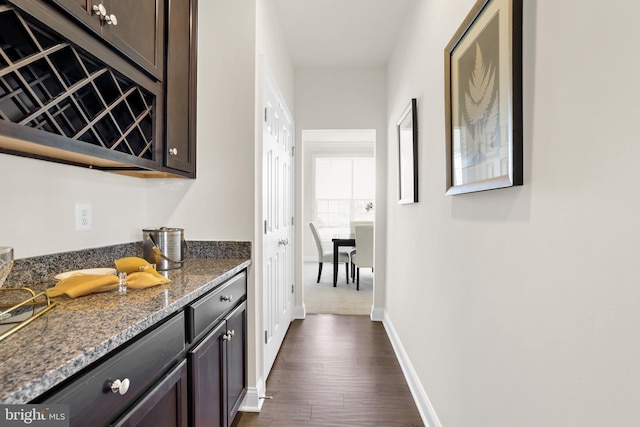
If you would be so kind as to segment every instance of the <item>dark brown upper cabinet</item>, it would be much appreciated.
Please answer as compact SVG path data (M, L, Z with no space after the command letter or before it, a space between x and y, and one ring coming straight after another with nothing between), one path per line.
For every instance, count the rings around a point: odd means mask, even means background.
M95 4L88 0L0 0L0 152L104 170L140 177L196 177L196 106L197 0L143 1L108 0L98 4L100 17L93 11Z
M164 56L163 52L165 28L165 0L160 0L52 0L64 10L70 14L97 36L102 38L159 80L163 78Z
M156 141L163 141L163 84L144 73L107 46L94 40L81 28L69 22L67 18L44 2L16 1L16 5L0 0L0 151L117 172L142 174L160 169L161 145Z
M165 82L166 86L166 105L165 110L166 132L165 136L166 140L164 158L166 167L184 172L189 178L195 178L196 154L196 115L197 23L197 0L173 0L169 2L168 25L168 32L170 36L167 41L166 58L167 70Z

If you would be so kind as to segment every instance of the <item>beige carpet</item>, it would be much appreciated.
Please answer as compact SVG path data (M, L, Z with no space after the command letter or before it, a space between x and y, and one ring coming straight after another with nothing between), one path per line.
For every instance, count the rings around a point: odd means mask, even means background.
M360 269L360 290L356 292L356 284L351 282L347 285L345 281L345 270L342 264L339 269L337 287L333 288L332 281L333 272L331 264L325 264L320 283L316 283L318 267L318 263L305 263L305 276L304 299L307 314L331 314L354 315L370 315L373 295L373 275L370 269Z

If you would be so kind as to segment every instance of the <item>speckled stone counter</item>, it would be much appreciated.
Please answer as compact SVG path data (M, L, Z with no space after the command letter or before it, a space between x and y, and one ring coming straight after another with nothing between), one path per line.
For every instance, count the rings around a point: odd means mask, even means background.
M64 296L53 298L57 305L46 313L0 343L0 377L3 385L0 395L0 403L27 403L99 359L165 318L183 309L183 307L214 288L250 265L250 244L231 247L231 251L224 252L227 247L217 242L198 242L181 269L166 271L171 283L140 290L128 290L125 294L114 291L95 294L73 299ZM43 282L29 285L35 291L41 291L55 283L51 278ZM136 250L137 245L132 244L117 256L141 256ZM82 263L82 268L113 267L113 257L108 265L104 259L97 264L87 265ZM59 263L52 271L62 272L70 270L69 263L60 268ZM12 285L16 285L16 280L26 269L14 275ZM81 250L73 255L82 258L84 254ZM49 269L39 265L39 269Z

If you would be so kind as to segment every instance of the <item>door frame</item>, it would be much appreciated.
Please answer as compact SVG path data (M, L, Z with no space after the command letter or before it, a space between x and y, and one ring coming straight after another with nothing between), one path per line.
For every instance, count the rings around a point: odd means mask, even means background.
M324 130L302 129L300 133L299 155L296 156L296 167L299 172L297 176L297 183L300 189L296 194L296 204L297 230L299 238L297 242L296 261L296 281L297 285L294 312L294 319L304 319L306 315L306 309L304 303L304 278L305 248L312 240L308 226L309 218L312 214L313 207L306 207L305 193L307 171L305 167L307 154L310 149L315 150L322 144L331 149L337 149L341 144L348 148L350 152L355 153L366 151L373 148L373 158L376 165L376 175L379 161L377 157L376 148L378 133L376 129L330 129ZM374 275L373 286L373 298L370 315L372 321L382 321L382 308L375 308L375 297L377 289L376 280ZM378 208L375 212L375 223L380 220L378 209L382 210L380 191L376 184L375 204ZM375 251L380 247L376 244ZM313 168L312 164L307 166ZM309 189L312 195L313 190Z
M260 88L262 95L261 103L263 111L259 128L262 136L260 155L262 184L259 223L261 254L256 260L261 266L260 274L261 288L260 302L261 306L261 326L258 339L262 339L262 371L265 383L274 360L268 359L266 346L272 341L277 347L275 354L277 354L288 329L294 318L295 296L295 243L296 227L294 219L295 215L295 123L275 80L264 61L261 73L262 88ZM279 317L283 313L269 312L266 292L268 283L276 286L283 285L272 296L277 299L287 298L290 302L282 305L289 308L276 329L272 330L267 323L267 316L272 313ZM278 246L274 253L280 252L283 260L281 265L278 257L278 265L273 266L276 274L282 268L283 284L276 280L268 280L267 275L271 272L265 269L265 260L267 253L273 251L274 236L282 238L282 231L287 232L285 246ZM283 150L288 161L290 171L287 179L287 173L278 168L285 164L276 163L273 170L279 169L269 178L270 169L266 167L265 152L266 142L265 135L273 141L278 152ZM275 203L269 214L269 207L270 181L274 186L270 189L275 193L284 195L286 207ZM267 104L271 98L274 103L273 108L267 110ZM267 130L274 126L275 135ZM282 127L286 122L289 126ZM281 179L283 186L279 186ZM288 133L283 130L288 128ZM266 94L272 94L272 98Z

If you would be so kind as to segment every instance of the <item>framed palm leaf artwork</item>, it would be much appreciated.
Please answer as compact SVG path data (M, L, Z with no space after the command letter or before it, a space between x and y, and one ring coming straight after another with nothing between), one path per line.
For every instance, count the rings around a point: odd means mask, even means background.
M445 99L447 171L446 194L450 195L523 185L522 98L522 0L478 0L445 49Z

